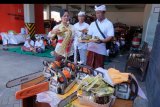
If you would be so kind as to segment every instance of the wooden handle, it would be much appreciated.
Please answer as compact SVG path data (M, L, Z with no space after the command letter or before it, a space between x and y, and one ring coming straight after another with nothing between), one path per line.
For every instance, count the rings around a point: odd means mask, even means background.
M39 83L41 84L34 85L30 87L25 88L17 92L16 92L15 96L17 100L19 99L23 99L28 97L33 96L37 94L42 92L50 90L49 89L49 82L45 82L43 83Z

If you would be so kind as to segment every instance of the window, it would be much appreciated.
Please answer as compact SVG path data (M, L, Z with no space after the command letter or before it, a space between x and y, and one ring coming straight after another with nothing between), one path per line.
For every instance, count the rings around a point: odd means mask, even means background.
M55 18L53 19L57 22L61 21L60 14L60 13L55 11L51 11L51 18Z
M43 19L46 20L47 20L47 12L45 11L43 11Z

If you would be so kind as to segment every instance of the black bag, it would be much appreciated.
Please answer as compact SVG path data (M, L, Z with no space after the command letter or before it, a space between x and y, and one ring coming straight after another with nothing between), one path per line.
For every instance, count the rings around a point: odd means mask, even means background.
M118 45L117 44L111 43L110 51L109 52L109 56L113 57L117 56L119 50L118 49Z
M103 38L105 39L105 35L103 33L100 29L97 23L97 21L95 21L97 27ZM110 41L106 43L106 49L110 49L111 45L111 41Z

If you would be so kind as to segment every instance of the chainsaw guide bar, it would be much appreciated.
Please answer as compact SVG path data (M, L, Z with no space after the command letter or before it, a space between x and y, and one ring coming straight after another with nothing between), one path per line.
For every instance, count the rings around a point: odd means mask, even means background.
M11 80L6 83L6 87L9 88L23 84L30 81L38 78L42 76L43 76L43 75L42 71L37 71L39 72L32 73L18 78Z

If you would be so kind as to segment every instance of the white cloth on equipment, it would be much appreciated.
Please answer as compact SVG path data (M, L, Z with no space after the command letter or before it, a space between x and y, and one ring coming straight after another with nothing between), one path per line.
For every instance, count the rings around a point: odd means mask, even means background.
M50 104L51 107L58 107L58 103L61 101L61 97L60 99L57 94L51 91L47 91L37 94L37 96L36 101L40 102L44 102Z
M25 36L27 35L17 34L11 34L5 33L1 33L3 44L16 44L16 45L22 43L26 42L25 41ZM7 42L8 40L8 43Z

